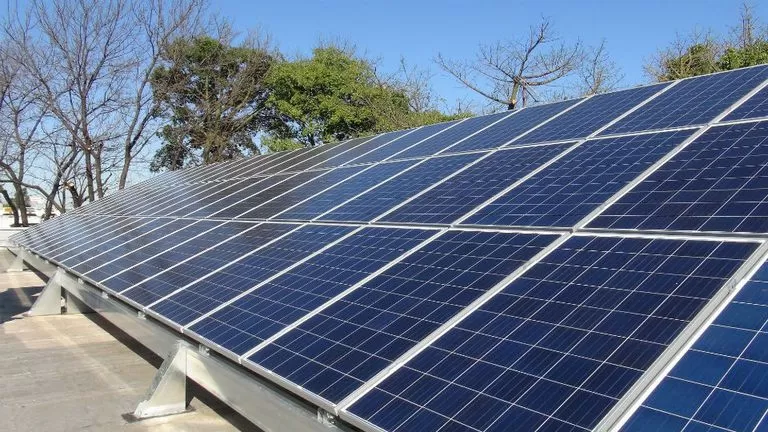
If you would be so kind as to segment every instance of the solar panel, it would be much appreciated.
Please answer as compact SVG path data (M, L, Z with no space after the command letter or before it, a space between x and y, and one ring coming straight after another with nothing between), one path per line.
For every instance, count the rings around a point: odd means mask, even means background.
M724 120L726 121L747 119L752 118L759 118L768 116L768 85L756 93L726 116Z
M589 140L483 208L462 223L466 224L491 225L571 227L608 200L614 194L691 135L692 130L614 138Z
M260 224L251 229L231 238L223 244L217 244L210 249L185 261L184 259L173 259L176 263L159 270L152 274L148 271L129 270L121 278L130 278L136 282L128 287L119 287L115 284L115 289L125 296L127 292L132 292L130 299L134 299L143 305L149 305L198 280L208 276L247 257L261 248L267 246L277 239L298 228L295 224Z
M133 241L103 254L96 259L87 260L87 264L75 265L84 275L97 282L101 282L113 275L166 251L171 250L184 243L219 226L223 222L205 221L185 221L186 225L174 230L175 222L162 229L149 234L142 239L140 243ZM117 258L120 262L114 262Z
M73 247L67 257L61 261L62 265L72 268L75 265L96 257L128 242L134 240L136 244L140 244L147 235L154 233L160 228L169 228L175 231L195 221L174 221L159 218L157 219L151 219L145 224L134 227L119 227L106 241L96 244L89 248ZM168 234L167 230L164 234Z
M518 112L512 117L508 117L477 134L470 137L450 148L450 152L458 152L474 150L479 150L497 147L510 142L514 143L515 139L525 132L555 115L579 102L577 99L566 101L558 102L530 107L527 107Z
M217 306L230 300L238 295L313 253L318 251L335 240L351 232L354 228L346 226L304 226L249 255L245 258L217 271L209 276L199 280L152 306L150 310L158 313L166 319L181 324L185 324L210 311ZM139 299L132 289L126 296L142 304L148 304L144 298Z
M282 212L273 217L274 219L303 220L310 220L326 212L373 187L416 164L417 160L385 163L367 168L363 175L349 179Z
M508 429L511 425L520 430L590 430L640 376L690 320L756 248L756 243L730 244L715 242L661 239L572 237L391 375L350 407L349 411L383 430L398 431L476 430L483 431Z
M754 432L767 428L768 338L768 266L766 262L768 226L768 65L494 114L166 173L11 236L12 241L83 281L79 288L150 316L143 328L162 324L264 378L362 431L648 430L725 430Z
M337 208L318 217L319 220L349 221L369 221L431 185L439 181L455 171L478 159L482 154L475 153L462 155L439 157L428 159L371 190L349 201Z
M433 155L450 148L454 144L480 131L498 121L510 115L509 111L496 114L479 117L469 118L433 137L427 139L414 146L409 148L394 156L397 159L421 157Z
M73 244L76 246L81 238L85 234L99 229L101 225L113 226L124 222L125 218L120 218L116 220L100 220L96 218L78 218L69 224L63 225L57 230L52 230L46 233L41 233L32 237L30 241L30 246L35 248L40 253L50 256L51 252L68 244Z
M497 193L512 185L516 181L567 149L570 145L549 145L499 151L492 154L411 201L380 218L379 221L392 222L429 223L451 223Z
M375 149L386 148L389 144L405 134L407 131L396 131L382 134L374 137L358 145L354 146L342 153L328 158L324 161L316 163L311 169L328 168L342 165L370 152ZM292 167L293 170L301 167Z
M620 229L648 229L735 232L768 232L768 122L745 124L713 127L690 144L588 224L588 227Z
M361 281L431 236L436 232L428 230L388 228L364 228L277 278L260 286L213 314L191 326L186 332L193 332L238 355L242 355L263 341Z
M221 209L212 214L211 217L224 218L231 218L238 217L258 206L295 188L320 177L329 171L311 171L292 174L275 175L269 178L279 180L273 185L266 188L260 188L259 192L252 194Z
M402 354L524 263L554 239L551 235L469 232L449 232L434 240L270 344L250 356L248 360L332 402L338 402L371 377L389 365Z
M650 102L641 110L634 112L603 132L604 134L621 133L644 130L650 130L681 126L707 123L768 78L768 65L742 69L725 74L715 74L692 78L680 81L666 92Z
M324 166L325 165L332 166L336 165L332 162L349 151L371 140L377 138L371 137L366 137L349 140L343 143L327 146L318 147L318 149L322 149L324 147L330 147L330 150L319 152L318 155L298 163L294 163L289 167L288 167L283 171L290 172L295 172Z
M283 174L271 176L261 177L240 183L237 183L238 187L228 189L226 194L211 194L202 198L199 202L197 209L186 215L189 217L208 217L223 210L227 209L231 206L243 201L254 195L258 194L293 176L295 174ZM235 212L235 216L239 214Z
M392 157L398 153L423 141L434 135L442 132L459 124L459 121L440 123L421 127L411 131L405 135L388 145L379 147L374 150L348 162L348 164L362 164L382 161Z
M517 112L513 116L505 118L501 121L451 147L450 146L449 152L459 152L486 149L497 147L514 141L514 139L523 133L553 116L574 105L579 100L571 100L532 107L527 107Z
M708 430L715 431L735 430L740 431L762 431L768 428L768 315L768 264L763 264L757 272L738 293L692 347L680 360L624 426L622 432L653 430L678 431Z
M61 233L57 235L59 242L55 243L55 247L50 248L44 252L39 248L40 251L53 260L58 262L69 256L75 251L82 251L88 249L91 245L99 244L105 240L113 238L116 232L127 231L145 224L153 219L135 218L111 217L101 219L105 222L97 227L99 228L92 228L85 231L78 231L74 233Z
M660 91L669 84L657 84L618 92L596 95L590 98L540 127L515 140L515 144L531 143L568 140L586 137L603 127L613 120Z
M269 218L305 200L358 174L366 168L366 166L356 166L352 167L340 167L301 185L255 207L238 217L244 219L264 219Z
M199 236L191 238L186 242L169 247L161 242L156 245L161 247L154 248L157 253L139 265L132 266L124 265L125 261L118 263L123 269L114 269L114 273L107 273L107 277L98 281L114 292L120 292L162 272L217 245L256 227L256 224L240 222L228 222L219 225Z

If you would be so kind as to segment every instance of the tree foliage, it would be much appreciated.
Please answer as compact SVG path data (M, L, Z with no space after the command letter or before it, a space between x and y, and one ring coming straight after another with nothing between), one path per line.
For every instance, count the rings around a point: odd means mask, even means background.
M645 66L646 73L657 81L673 80L761 64L768 63L768 30L754 15L751 7L745 4L742 8L739 24L731 30L731 37L717 37L711 31L704 32L696 31L686 36L678 36L670 45L660 50Z
M199 162L210 163L225 160L259 151L253 138L257 132L273 121L272 111L266 104L269 93L264 81L267 74L276 58L275 54L259 41L251 39L238 46L231 45L229 40L207 36L180 38L173 42L162 59L164 64L153 73L151 80L154 97L160 109L168 119L168 124L158 132L164 143L155 155L151 168L156 171L162 169L176 169Z
M337 46L319 46L310 58L281 62L274 65L267 76L266 83L270 93L266 104L275 111L276 118L269 128L269 135L262 140L263 145L274 151L300 145L313 146L321 143L339 141L359 136L423 125L447 120L454 117L445 115L433 107L423 82L407 76L400 80L390 77L379 77L373 63Z

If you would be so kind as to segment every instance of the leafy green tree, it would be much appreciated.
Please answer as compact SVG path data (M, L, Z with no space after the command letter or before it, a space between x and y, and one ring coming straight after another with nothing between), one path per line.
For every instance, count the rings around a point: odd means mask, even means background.
M264 81L271 91L266 104L276 112L276 121L269 126L269 135L262 139L262 144L271 150L290 148L298 145L313 146L318 144L449 120L456 116L447 116L435 109L413 109L408 91L399 83L378 77L371 63L337 47L327 46L315 49L311 58L274 64Z
M153 94L160 110L170 121L158 134L165 142L155 155L151 168L155 171L165 169L176 169L200 162L211 163L259 151L253 138L267 124L273 122L273 111L265 104L270 94L263 80L277 57L274 53L257 43L247 42L239 46L233 46L226 41L206 36L190 38L182 38L173 42L163 57L164 65L155 70L151 78Z
M645 68L647 73L657 81L664 81L673 80L717 72L768 63L768 32L754 15L751 7L745 4L742 8L741 18L739 25L732 29L732 36L728 38L717 37L708 32L704 34L695 32L684 38L679 37L667 47L659 51Z
M353 58L337 48L319 48L314 50L312 58L276 64L267 76L266 82L271 91L267 103L281 115L281 121L272 125L272 133L278 138L293 138L306 145L315 145L328 141L341 140L371 131L376 130L376 115L371 106L371 101L380 98L398 97L383 90L375 85L375 77L368 65L363 61Z
M719 69L728 70L755 65L768 63L768 41L762 40L740 48L733 47L725 49L725 52L718 62Z

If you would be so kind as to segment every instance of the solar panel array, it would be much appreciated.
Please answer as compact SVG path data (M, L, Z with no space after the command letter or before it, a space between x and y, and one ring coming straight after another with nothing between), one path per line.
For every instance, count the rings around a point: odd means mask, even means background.
M768 246L768 66L760 66L341 142L166 173L13 236L12 240L181 333L365 431L638 430L765 430L768 426L768 263L762 266Z

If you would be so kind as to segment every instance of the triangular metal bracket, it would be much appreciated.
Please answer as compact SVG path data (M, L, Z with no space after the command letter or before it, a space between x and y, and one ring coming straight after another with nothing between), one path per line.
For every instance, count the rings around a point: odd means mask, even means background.
M63 303L62 290L58 277L59 273L57 272L54 276L50 278L35 302L26 314L28 316L60 315L62 312Z
M6 270L7 273L21 272L27 269L27 267L24 261L22 251L18 250L15 253L15 257L10 265Z
M138 405L131 416L134 420L138 420L187 412L186 382L187 378L187 353L191 347L187 342L179 341L163 362L154 379L152 384L144 398Z

